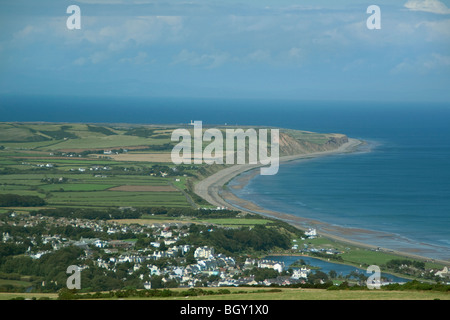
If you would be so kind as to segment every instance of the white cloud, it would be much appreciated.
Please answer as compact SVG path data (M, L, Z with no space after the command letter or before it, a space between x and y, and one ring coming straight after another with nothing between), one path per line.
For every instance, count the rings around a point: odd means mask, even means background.
M426 29L427 31L427 39L429 40L433 40L438 41L443 43L447 43L450 39L450 19L444 19L446 20L434 21L423 21L419 23L415 26L417 29L422 27Z
M104 52L94 52L90 57L91 62L94 64L96 64L106 60L108 58L108 54L107 54Z
M416 11L421 11L433 13L438 14L450 14L450 9L443 3L437 0L410 0L403 6L411 10Z
M78 66L83 66L89 63L94 64L102 63L108 59L108 54L105 52L95 52L92 54L88 56L90 57L80 57L73 61L72 64Z
M393 68L391 71L392 74L410 73L419 74L425 74L431 72L439 72L450 69L450 56L448 56L436 53L431 54L431 55L423 57L419 57L414 59L410 58L406 59Z
M122 4L127 3L127 1L121 0L76 0L76 2L88 4Z
M291 48L288 52L288 56L291 58L297 59L298 58L302 58L303 54L303 53L302 49L298 48L294 47L296 48Z
M170 43L182 40L183 36L183 18L179 16L139 16L117 19L117 17L91 16L82 17L81 29L75 31L66 29L65 18L56 18L48 19L42 24L48 34L53 35L64 40L66 45L78 45L84 41L97 45L105 47L112 51L116 51L124 49L128 47L130 40L138 45L151 45L157 42ZM37 31L25 29L16 35L28 36L28 33Z
M247 55L248 56L246 57L252 61L262 62L271 60L271 53L267 50L265 50L259 49Z
M43 33L43 29L42 28L35 25L28 25L21 29L22 30L16 32L13 34L13 38L16 40L31 39L37 35L35 34Z
M182 63L187 64L193 66L204 66L207 68L215 68L220 66L224 64L229 58L229 54L222 52L211 54L199 54L196 52L183 49L174 59L172 63L173 65Z
M74 65L81 66L85 65L87 61L87 59L83 57L81 57L79 58L74 61L73 62Z
M154 58L153 60L150 60L147 53L145 52L139 51L136 56L132 58L124 58L119 60L119 62L124 63L129 63L139 65L144 65L149 63L153 63L155 62Z

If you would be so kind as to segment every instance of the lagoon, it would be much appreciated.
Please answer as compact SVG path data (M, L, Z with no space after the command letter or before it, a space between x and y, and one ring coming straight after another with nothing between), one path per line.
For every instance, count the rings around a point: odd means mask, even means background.
M264 260L265 259L279 262L283 262L286 270L289 269L289 266L301 258L308 265L317 267L321 268L319 270L327 274L332 270L336 271L337 275L344 277L354 271L365 274L365 275L370 277L371 273L367 273L365 269L359 268L352 266L344 264L330 262L319 259L306 256L290 255L285 255L281 256L275 255L265 256ZM396 282L401 283L406 282L410 280L393 275L381 272L382 279L386 278L387 282Z

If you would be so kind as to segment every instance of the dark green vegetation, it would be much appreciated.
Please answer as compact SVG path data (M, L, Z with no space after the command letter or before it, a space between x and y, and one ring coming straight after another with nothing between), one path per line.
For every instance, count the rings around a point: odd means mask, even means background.
M176 208L156 207L144 208L124 209L118 209L114 208L108 209L69 208L45 209L36 210L30 213L32 215L42 215L50 217L59 217L74 218L100 220L121 219L133 219L144 218L153 216L160 217L180 217L205 218L233 218L238 216L240 212L229 210L197 209L189 208Z
M0 194L0 207L32 207L43 206L47 203L43 199L37 196L22 196L15 194Z
M159 290L155 289L149 290L145 290L127 289L103 293L99 292L92 294L80 294L73 290L63 289L59 292L58 297L59 300L91 299L100 299L123 298L157 298L180 297L214 296L215 295L227 295L232 293L229 289L207 290L199 288L192 288L185 290L179 291L167 289ZM246 291L242 290L234 293L239 294L246 293Z
M273 225L256 225L252 228L248 228L244 227L236 229L232 228L228 229L220 228L215 229L214 232L208 232L209 227L202 225L191 225L189 236L183 238L183 244L191 244L197 246L209 246L214 247L217 252L229 255L234 255L237 253L266 252L278 248L286 250L290 247L290 241L291 237L286 234L286 229L280 225L269 227Z

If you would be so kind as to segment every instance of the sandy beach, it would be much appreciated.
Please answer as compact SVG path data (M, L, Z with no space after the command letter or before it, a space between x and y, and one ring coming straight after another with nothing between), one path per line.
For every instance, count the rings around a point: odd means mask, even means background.
M289 223L302 230L306 230L309 228L316 228L318 234L324 237L340 242L363 248L374 249L395 254L414 259L440 262L446 265L450 265L449 261L433 259L421 254L412 248L406 248L400 251L369 244L363 242L364 237L370 236L371 239L380 239L380 244L385 239L393 235L376 231L361 229L347 228L316 220L299 217L291 214L264 209L249 201L237 197L223 186L236 177L239 179L238 184L235 188L239 188L243 186L252 178L259 173L259 170L253 170L262 166L260 165L247 165L235 165L224 169L216 173L197 183L194 188L195 193L213 205L219 207L226 207L233 210L260 214L265 216L282 220ZM280 157L280 164L284 162L352 152L365 142L355 139L349 138L349 141L336 149L328 151ZM237 177L248 170L251 173L241 177ZM353 239L362 238L362 241L357 241Z

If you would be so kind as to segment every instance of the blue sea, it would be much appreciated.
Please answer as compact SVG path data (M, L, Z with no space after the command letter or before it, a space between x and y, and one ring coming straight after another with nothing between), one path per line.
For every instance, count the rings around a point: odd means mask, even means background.
M368 142L355 153L331 156L282 164L278 173L273 176L256 176L244 188L234 191L238 196L254 202L259 206L348 228L373 230L374 234L355 234L354 239L382 247L421 254L431 258L450 260L450 105L419 102L346 102L342 101L332 102L268 100L202 99L51 97L41 96L0 96L0 121L32 121L120 123L187 123L193 120L202 120L204 125L255 125L272 126L328 133L343 133L352 138L361 139Z

